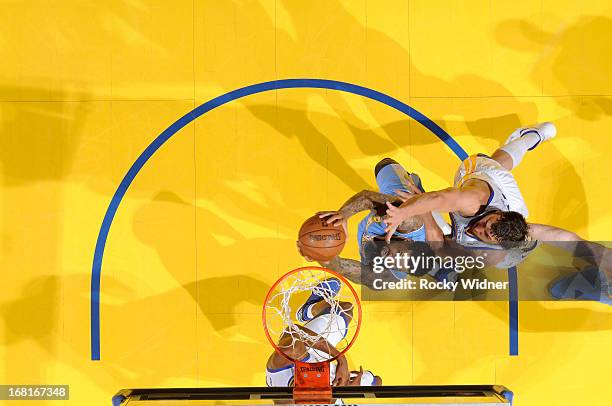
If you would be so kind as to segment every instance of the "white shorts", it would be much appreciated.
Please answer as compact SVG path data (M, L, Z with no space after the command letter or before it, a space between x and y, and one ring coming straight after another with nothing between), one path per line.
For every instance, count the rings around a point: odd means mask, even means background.
M336 314L324 314L316 317L303 326L307 328L315 333L323 336L329 343L335 347L346 337L348 330L348 325L344 317ZM310 362L314 361L319 362L329 359L329 355L311 348L308 351L310 355Z

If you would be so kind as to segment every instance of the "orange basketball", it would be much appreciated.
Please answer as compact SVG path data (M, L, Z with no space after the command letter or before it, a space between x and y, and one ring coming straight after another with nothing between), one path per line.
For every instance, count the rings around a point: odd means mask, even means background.
M341 226L326 225L325 219L318 218L318 214L306 220L300 228L298 236L298 243L303 255L317 261L329 261L340 253L345 245L346 237L344 230Z

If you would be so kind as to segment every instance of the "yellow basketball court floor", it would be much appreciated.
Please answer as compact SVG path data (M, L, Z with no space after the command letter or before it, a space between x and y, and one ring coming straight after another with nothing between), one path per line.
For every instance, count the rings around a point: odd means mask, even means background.
M202 1L198 0L0 1L0 211L2 287L0 337L0 384L70 384L70 405L110 405L110 397L121 387L265 386L264 366L271 349L262 332L261 305L268 287L282 274L305 263L294 248L298 226L315 211L335 209L355 191L375 187L373 167L382 157L392 157L420 175L427 189L448 187L459 161L452 151L421 125L388 106L356 95L318 88L267 91L226 104L194 120L164 144L138 174L119 207L108 236L101 277L101 361L90 360L90 286L94 248L105 211L125 173L150 142L176 120L205 101L243 86L276 79L311 78L341 80L377 90L411 105L445 129L469 153L494 151L517 126L551 120L558 126L558 137L529 154L515 173L530 210L530 221L565 227L591 240L611 240L610 182L612 139L612 5L607 1L487 1L483 0L337 1ZM508 355L508 303L391 302L365 303L362 334L348 356L350 364L374 370L386 384L503 384L515 391L516 405L605 405L609 400L612 310L600 303L520 302L519 356ZM344 256L357 257L354 218Z

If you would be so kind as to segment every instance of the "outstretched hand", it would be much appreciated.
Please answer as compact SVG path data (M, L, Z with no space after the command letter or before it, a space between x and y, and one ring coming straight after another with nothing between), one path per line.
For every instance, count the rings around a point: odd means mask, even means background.
M391 239L391 238L401 223L407 219L401 206L397 207L388 202L385 202L388 208L386 212L387 214L384 219L387 226L385 230L387 234L385 238L388 243ZM411 192L407 192L402 190L395 190L395 193L403 203L416 195L423 193L414 183L410 177L407 178L406 186Z
M386 234L385 241L390 242L391 238L401 223L405 220L405 216L404 211L401 207L396 207L390 203L386 202L388 208L386 212L387 214L384 219L384 220L387 225L385 229Z
M361 380L364 372L362 366L360 366L358 371L351 371L351 374L355 374L355 376L350 378L348 383L347 386L361 386Z

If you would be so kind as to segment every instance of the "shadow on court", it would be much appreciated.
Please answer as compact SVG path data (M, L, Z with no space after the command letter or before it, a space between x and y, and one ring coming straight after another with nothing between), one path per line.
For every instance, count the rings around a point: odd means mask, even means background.
M66 201L62 188L62 182L71 171L79 143L84 136L83 129L90 112L89 104L69 101L87 98L89 94L83 91L66 91L49 87L16 86L12 83L0 85L0 94L14 100L2 103L0 118L0 170L1 206L0 215L1 233L0 244L5 294L0 306L4 327L2 341L5 346L3 368L7 382L43 382L47 372L39 365L37 352L18 350L31 341L35 341L41 351L54 357L61 356L60 342L62 311L60 304L62 299L62 287L56 277L48 274L59 274L61 270L62 215ZM25 376L23 364L32 365ZM42 100L34 103L27 100Z
M248 276L240 275L202 279L155 294L145 294L142 288L128 285L109 275L105 279L104 299L101 305L103 326L103 345L107 360L103 364L87 362L89 350L88 321L89 295L80 289L90 281L86 275L48 276L34 277L24 287L23 295L17 300L0 302L3 327L2 344L12 349L6 352L5 376L17 379L19 373L13 373L12 368L19 372L25 363L29 364L28 372L30 379L46 376L48 366L38 361L42 357L51 357L78 370L105 387L119 388L127 385L158 386L169 379L198 375L205 381L244 385L251 381L248 368L239 376L224 369L218 370L204 361L198 365L197 360L205 360L210 352L231 350L233 354L241 354L246 358L260 358L263 366L271 348L261 333L248 337L249 329L236 328L235 313L238 302L231 302L231 297L223 303L224 312L217 314L203 313L206 301L198 302L197 297L203 298L214 292L226 293L234 286L245 283L267 289L267 285ZM252 298L242 297L243 301L256 302L263 293L253 289ZM34 343L35 347L26 353L15 350L28 343ZM261 327L260 312L253 317Z
M537 83L543 83L543 92L558 95L574 95L578 97L555 97L554 100L565 109L575 114L581 119L595 121L612 114L612 85L608 76L612 68L612 59L605 57L609 52L609 41L612 36L612 19L600 16L581 15L571 26L563 26L558 32L546 31L534 23L522 20L508 20L498 25L495 31L496 39L505 47L529 53L541 54L537 64L532 67L531 79Z
M8 103L3 106L0 143L3 194L2 209L2 248L5 272L25 272L15 297L0 302L4 326L5 376L21 380L26 344L34 341L37 350L81 371L105 388L124 386L126 382L144 386L161 384L169 377L196 376L238 386L251 378L246 369L235 375L225 368L199 367L193 348L219 352L230 347L235 354L267 356L269 348L255 324L240 329L244 314L254 319L268 285L298 260L292 236L303 219L297 211L323 209L279 187L290 173L260 172L254 190L241 190L244 172L224 172L193 189L193 195L181 196L135 182L127 194L148 200L134 217L133 234L159 257L172 287L152 294L143 268L142 285L122 282L121 268L103 268L102 341L105 356L104 369L86 359L89 352L89 262L80 275L63 275L62 218L67 203L59 182L70 178L82 139L93 136L83 128L91 114L89 103L65 100L93 99L92 93L9 85L0 87L1 92L18 93L26 100L54 100L58 102ZM238 12L248 16L252 24L290 52L286 61L269 58L257 74L240 76L222 66L238 66L259 51L237 41L232 53L213 70L207 68L211 61L201 61L204 67L203 81L226 91L284 75L286 71L321 72L320 61L340 60L344 63L330 63L323 77L362 84L374 82L371 87L402 98L392 91L394 78L369 78L364 67L376 64L393 67L394 72L410 72L411 80L453 95L463 89L486 88L505 100L498 108L483 108L483 118L475 120L450 119L430 114L426 105L437 101L406 100L455 136L450 127L466 124L471 136L500 144L514 128L541 120L538 104L514 96L503 84L469 73L450 80L437 78L420 70L405 48L382 31L367 27L347 11L339 1L328 2L330 22L314 34L298 2L282 2L290 20L291 29L280 29L257 1L219 4L219 27ZM612 112L609 94L609 59L599 57L607 51L612 31L609 18L583 17L557 33L548 33L525 21L509 21L499 26L496 35L503 45L542 55L543 60L534 67L531 80L541 84L552 71L556 81L549 86L585 96L554 98L570 115L559 120L561 126L575 117L595 121ZM320 122L342 120L364 158L414 146L441 144L429 131L408 119L389 122L382 110L368 106L368 111L379 125L368 125L341 96L324 94L335 114L309 113L307 104L244 105L252 115L278 132L281 138L296 138L308 159L331 173L335 183L357 191L375 183L356 169L339 142L319 129ZM545 190L523 190L528 202L548 202L552 207L540 221L568 225L574 232L584 230L589 224L587 197L579 173L551 142L545 148L554 158ZM608 309L599 311L578 303L555 308L539 303L521 304L520 331L559 332L598 331L612 329ZM129 158L117 159L110 147L107 158L116 159L119 171L101 171L93 164L72 178L110 199L109 192L98 187L101 180L116 185L141 150L128 151ZM137 17L119 22L125 35L114 47L137 39L135 46L155 44L155 39L140 35ZM369 43L385 51L387 58L368 60L363 56L363 42L352 42L350 32L363 32ZM36 362L37 352L30 352L28 378L41 383L49 372ZM253 238L223 216L256 225L265 237ZM507 320L507 303L484 307L501 320ZM450 182L453 174L433 165L430 171ZM23 209L32 200L45 207L39 213ZM205 150L212 139L207 134L195 141ZM233 264L220 268L218 258L233 258ZM339 35L335 25L349 26L345 36ZM146 12L145 4L131 10L136 15ZM416 161L428 165L430 157L413 157ZM321 91L303 90L304 99ZM575 70L577 60L590 71ZM94 212L96 226L104 213ZM249 151L235 157L246 159L254 151ZM89 159L99 159L95 147ZM171 54L169 50L155 48L155 52ZM529 176L519 167L517 176ZM246 36L246 45L257 38ZM283 213L283 224L278 224L279 213ZM151 141L163 128L149 135ZM322 39L329 47L316 46ZM146 255L150 253L132 252L128 255ZM252 365L260 373L263 365ZM125 148L118 140L116 149Z
M292 256L293 251L287 252L287 246L295 251L295 240L286 241L270 238L246 238L239 229L204 207L197 207L195 213L193 206L174 194L166 191L159 194L140 208L134 218L134 233L137 238L153 250L167 272L178 284L182 285L196 302L203 315L222 314L228 317L222 321L209 320L215 329L220 330L231 326L235 317L234 312L260 314L264 297L274 280L287 270L274 265L279 263L281 255ZM192 240L194 235L193 224L185 220L196 217L195 244ZM206 277L205 283L193 283ZM160 222L159 215L165 213L164 219ZM235 308L240 305L245 305L240 309Z
M317 129L326 121L340 119L351 133L355 142L364 155L385 154L414 145L440 144L441 151L447 148L428 130L410 119L389 122L381 109L372 107L376 102L367 103L368 112L380 125L373 127L365 123L340 96L326 93L325 98L335 111L335 116L318 112L309 114L307 105L293 102L289 107L280 103L268 105L245 105L256 117L284 135L297 137L310 158L333 173L338 180L356 192L372 182L360 178L344 157L343 147L334 142L334 134L324 134ZM429 112L423 105L436 104L436 100L418 99L404 100L418 109L455 137L465 135L454 133L449 128L464 124L475 138L495 140L496 147L503 144L508 136L515 128L545 120L540 114L537 103L516 97L501 83L473 74L461 75L452 80L439 79L419 70L404 47L380 30L366 27L339 2L329 2L325 4L332 12L334 23L324 27L318 37L337 36L333 24L355 28L345 31L346 38L334 38L333 43L342 45L338 52L348 55L361 55L360 42L350 43L351 33L363 29L369 42L377 44L392 60L368 60L369 65L386 64L410 73L410 81L451 95L464 93L466 89L488 89L495 98L503 101L494 104L496 109L489 106L486 99L482 102L483 117L475 120L453 121ZM553 164L545 170L553 175L547 179L547 189L527 187L523 181L523 192L528 202L547 201L554 206L538 222L553 224L565 224L573 231L582 232L589 223L587 201L582 180L572 163L551 143L547 144L545 153L554 157ZM313 41L306 19L300 17L304 10L294 2L282 2L294 22L293 35L277 30L276 41L290 55ZM560 52L568 55L558 63L566 67L570 58L581 59L573 38L593 34L592 29L579 22L576 26L567 29L567 34L553 44ZM261 22L265 21L273 27L274 23L257 2L244 2L239 8ZM418 156L411 156L437 175L451 183L454 172ZM595 43L587 48L587 59L596 59L600 49L605 46L605 36L595 36ZM309 64L333 53L334 49L322 48L313 51L322 54L303 61L307 70ZM322 142L329 146L330 156L317 156L313 152ZM519 181L530 178L527 169L519 167L514 171ZM330 70L328 78L346 80L336 69L341 69L341 65ZM580 116L578 109L595 110L597 106L585 106L581 104L573 110ZM569 118L562 118L556 121L562 129ZM314 92L304 88L304 101ZM537 49L543 53L548 43L540 43ZM531 78L537 83L543 80L541 76ZM444 112L444 116L456 113L451 110ZM468 151L468 153L484 152L490 154L492 151ZM531 156L526 158L526 162L537 159ZM580 134L567 134L574 137ZM582 77L576 74L575 79ZM375 82L381 79L372 78Z

